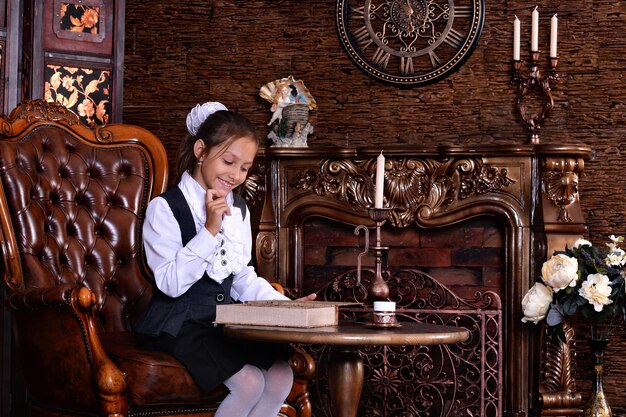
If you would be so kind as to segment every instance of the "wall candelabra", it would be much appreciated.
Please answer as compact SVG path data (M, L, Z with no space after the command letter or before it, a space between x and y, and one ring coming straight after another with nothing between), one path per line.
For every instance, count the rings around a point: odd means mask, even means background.
M512 83L517 86L515 106L530 136L529 142L535 144L539 144L539 132L545 119L554 105L554 100L552 94L552 90L559 79L559 75L557 71L559 57L548 57L549 68L546 75L540 71L540 57L541 53L538 51L531 51L528 75L521 74L523 60L513 60L513 66ZM540 109L537 111L529 111L524 99L532 92L536 93L540 102Z

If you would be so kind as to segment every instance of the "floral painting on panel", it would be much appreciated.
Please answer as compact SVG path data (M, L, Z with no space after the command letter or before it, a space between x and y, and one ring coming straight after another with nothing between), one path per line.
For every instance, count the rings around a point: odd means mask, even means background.
M100 11L98 7L92 7L79 4L63 3L62 2L60 10L60 28L67 31L97 34L99 30L99 25Z
M56 65L46 65L44 96L47 101L56 102L73 111L87 125L92 127L108 123L110 115L110 70L97 70L85 68L68 67Z

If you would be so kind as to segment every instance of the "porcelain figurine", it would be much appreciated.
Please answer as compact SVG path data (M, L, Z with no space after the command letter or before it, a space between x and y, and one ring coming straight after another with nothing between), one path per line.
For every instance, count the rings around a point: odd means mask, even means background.
M317 108L316 101L301 80L296 80L292 75L270 82L261 87L259 95L272 104L270 109L272 113L268 126L273 127L267 137L274 142L272 146L293 147L307 147L307 136L313 132L313 127L309 122L309 111Z

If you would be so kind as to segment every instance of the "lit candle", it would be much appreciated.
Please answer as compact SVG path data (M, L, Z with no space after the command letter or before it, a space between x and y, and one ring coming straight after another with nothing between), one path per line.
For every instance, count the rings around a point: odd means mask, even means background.
M531 39L531 51L538 51L538 30L539 14L536 6L532 13Z
M384 182L385 158L381 152L377 159L376 169L375 192L375 208L382 208L383 206Z
M551 19L551 25L550 48L550 57L555 58L557 57L557 39L558 23L557 14L554 14L552 18Z
M520 60L520 21L516 15L515 18L513 26L513 60L518 61Z

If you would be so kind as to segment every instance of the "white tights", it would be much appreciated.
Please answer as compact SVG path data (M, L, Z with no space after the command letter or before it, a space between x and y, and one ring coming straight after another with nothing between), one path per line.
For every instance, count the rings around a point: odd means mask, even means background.
M267 371L251 365L246 365L238 372L226 380L224 383L231 392L222 402L215 413L215 417L276 417L292 386L293 380L293 371L286 361L276 361Z

